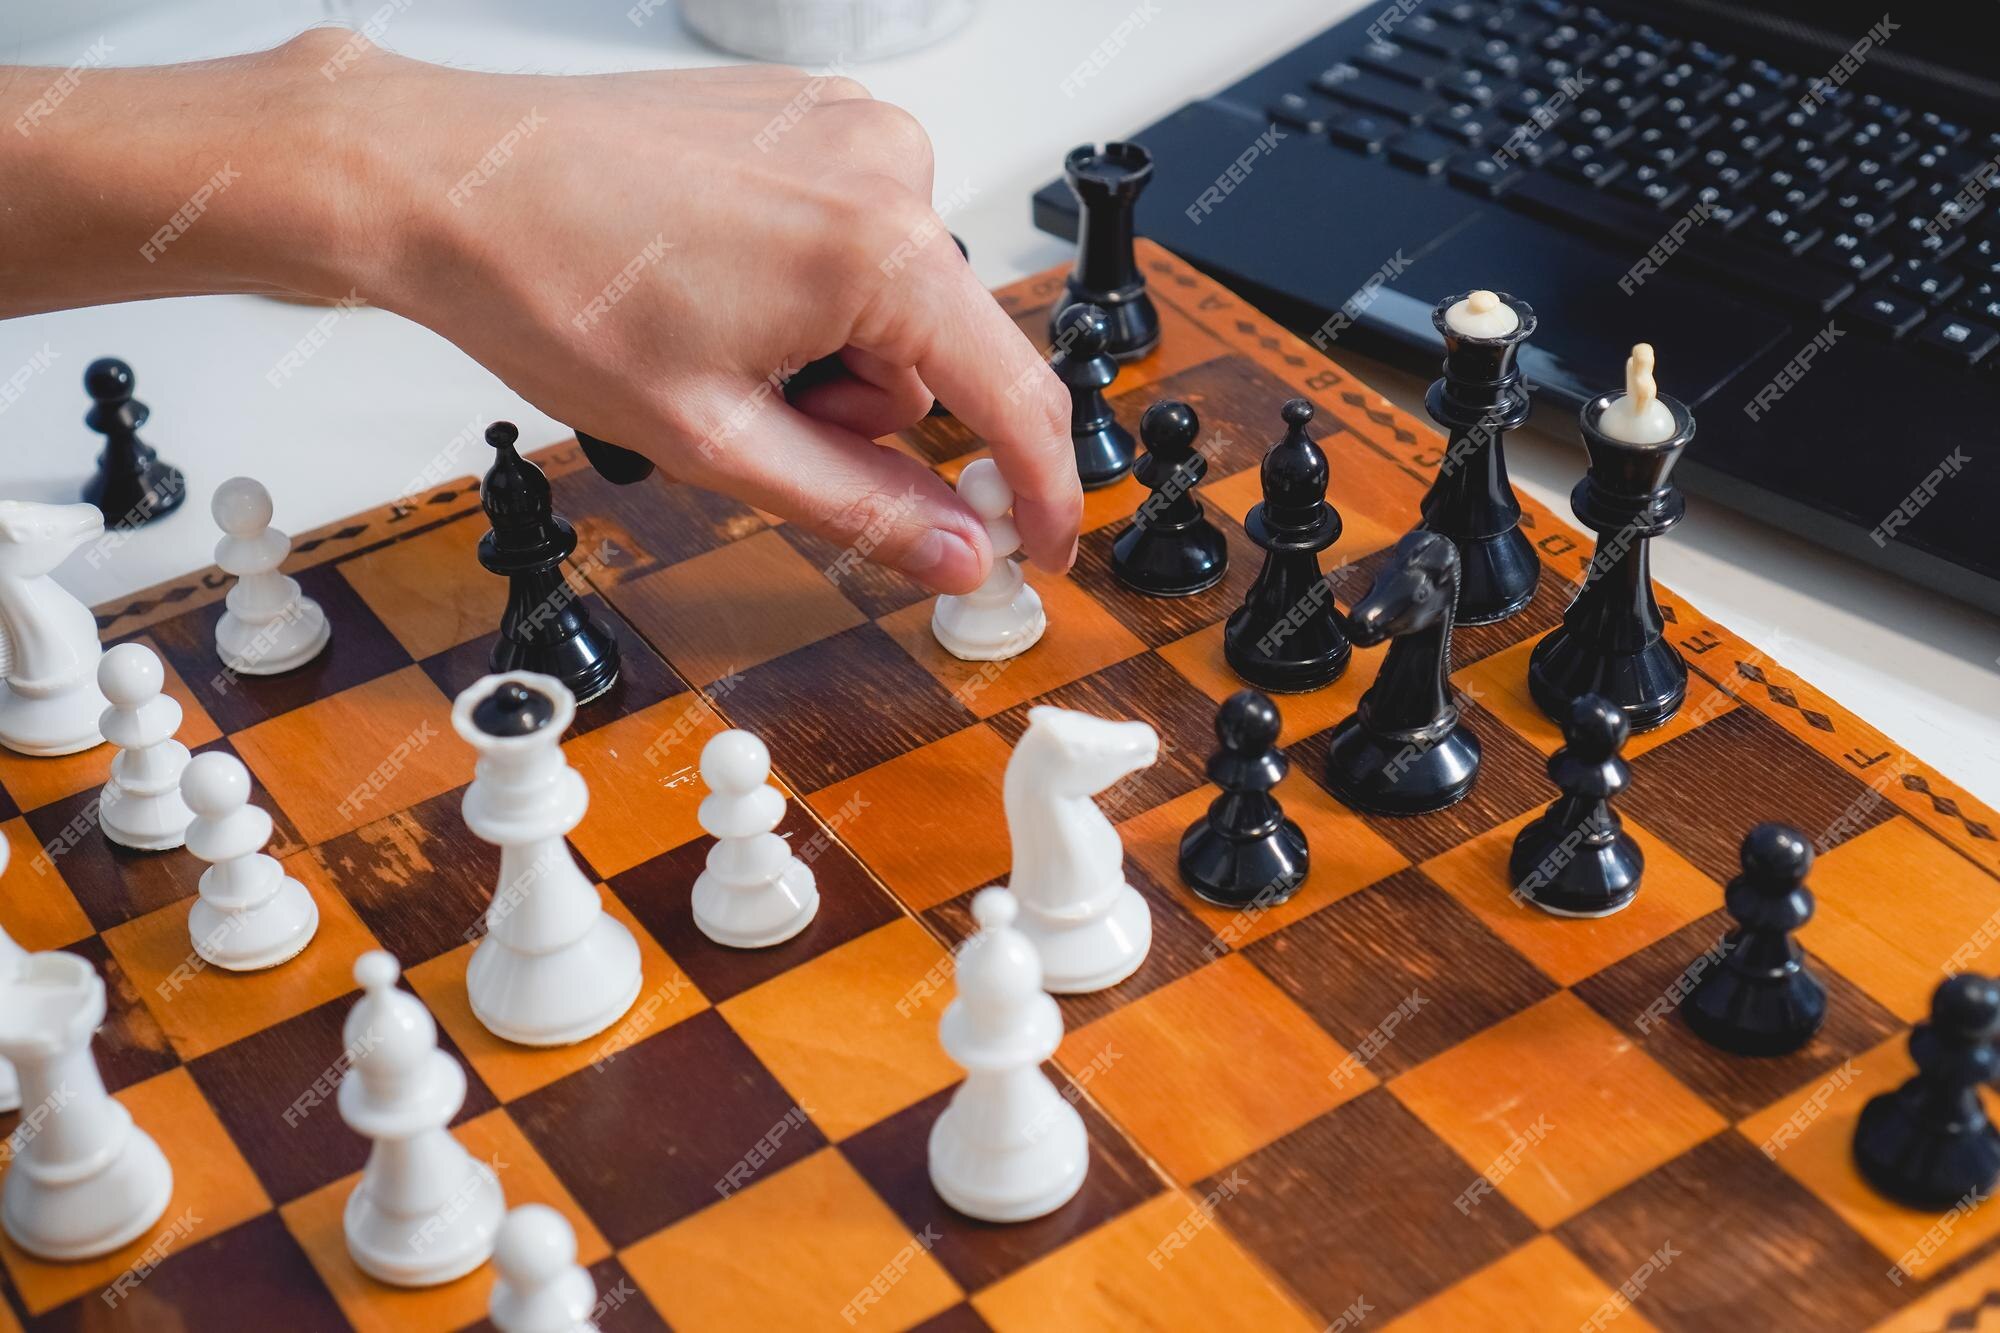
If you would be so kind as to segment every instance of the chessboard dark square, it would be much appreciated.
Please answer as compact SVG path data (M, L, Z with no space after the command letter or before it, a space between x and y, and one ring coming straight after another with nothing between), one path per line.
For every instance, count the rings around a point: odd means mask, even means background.
M908 1333L988 1333L991 1327L970 1304L961 1303L911 1328Z
M956 1212L939 1198L928 1177L927 1136L957 1089L944 1090L843 1141L839 1149L914 1234L933 1227L931 1253L963 1288L974 1293L1160 1192L1164 1183L1093 1105L1075 1092L1059 1068L1050 1063L1044 1069L1081 1113L1090 1141L1090 1167L1079 1195L1052 1214L1023 1224L1001 1225L979 1222Z
M1123 520L1090 530L1081 537L1071 577L1088 591L1116 619L1151 648L1158 648L1225 619L1241 605L1262 564L1263 554L1233 519L1212 504L1206 507L1207 517L1226 538L1230 561L1223 580L1206 591L1185 597L1154 597L1131 590L1116 577L1111 568L1112 545L1131 525Z
M733 725L753 730L768 744L776 768L807 792L816 791L974 724L974 715L879 627L869 622L745 670L722 704Z
M623 1263L614 1254L587 1266L597 1297L591 1316L600 1333L669 1333L670 1327L646 1298ZM458 1333L499 1333L489 1317L461 1327Z
M789 522L776 529L783 540L828 578L845 598L870 618L885 616L930 597L931 591L899 572L865 557L857 548L843 546Z
M383 947L396 956L407 970L477 938L498 880L499 850L474 836L465 824L461 811L465 787L437 795L325 841L310 850Z
M1534 1225L1497 1193L1463 1214L1454 1202L1479 1175L1383 1088L1358 1096L1194 1186L1193 1193L1218 1196L1214 1219L1309 1300L1322 1319L1333 1320L1361 1295L1387 1320L1537 1235Z
M1555 983L1418 870L1412 867L1353 894L1245 946L1242 952L1345 1046L1354 1051L1414 994L1418 1000L1365 1065L1385 1081L1526 1008L1557 990Z
M1883 1278L1889 1261L1826 1206L1735 1132L1720 1133L1561 1225L1556 1235L1613 1287L1638 1281L1642 1265L1655 1261L1633 1306L1653 1325L1669 1332L1714 1330L1720 1320L1740 1328L1854 1328L1871 1326L1902 1302L1897 1288Z
M827 1139L809 1119L800 1124L799 1108L715 1009L709 1009L643 1039L599 1067L585 1068L509 1104L511 1116L613 1245L624 1247L720 1199L718 1184L763 1140L769 1155L754 1167L760 1177L826 1146Z
M1451 644L1453 671L1532 638L1540 638L1559 625L1575 593L1574 585L1545 564L1540 567L1540 578L1533 596L1524 607L1502 620L1484 625L1459 625L1454 627Z
M693 485L667 481L659 475L625 487L607 481L586 466L551 482L557 511L572 520L580 535L575 563L591 562L593 583L614 585L708 552L763 529L766 523L749 506Z
M1898 1019L1866 993L1822 961L1808 955L1806 964L1828 990L1827 1019L1819 1034L1801 1050L1779 1057L1747 1058L1722 1051L1699 1038L1679 1017L1678 1007L1687 990L1715 964L1712 952L1735 922L1718 910L1571 987L1577 995L1615 1026L1630 1033L1652 1057L1734 1122L1797 1090L1809 1090L1846 1061L1881 1044L1901 1028Z
M897 436L922 460L934 466L948 462L978 449L981 444L979 437L955 416L944 414L926 417L898 432Z
M114 1093L178 1065L180 1059L150 1008L141 1000L132 981L101 936L94 935L65 946L64 951L87 959L105 981L107 993L107 1016L96 1036L93 1047L104 1083Z
M1228 477L1244 469L1259 466L1270 447L1283 437L1286 427L1279 413L1285 401L1302 395L1254 363L1238 358L1217 358L1121 393L1115 389L1110 400L1120 420L1136 433L1145 408L1155 401L1178 399L1193 407L1200 421L1204 449L1212 439L1222 443L1210 453L1209 477ZM1346 429L1332 412L1320 406L1308 432L1327 449L1326 438ZM1339 503L1337 491L1329 497Z

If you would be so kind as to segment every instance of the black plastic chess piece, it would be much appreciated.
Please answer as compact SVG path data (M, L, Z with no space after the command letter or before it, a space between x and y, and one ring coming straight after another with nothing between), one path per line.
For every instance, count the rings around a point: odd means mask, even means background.
M1509 863L1510 881L1523 899L1557 916L1602 917L1623 909L1638 893L1644 856L1609 802L1629 784L1630 770L1619 753L1630 732L1621 711L1600 696L1587 695L1577 700L1564 724L1565 745L1551 757L1546 772L1563 794L1515 836Z
M1118 364L1105 350L1110 326L1103 310L1087 303L1065 307L1057 316L1054 349L1048 365L1069 390L1071 401L1071 436L1079 477L1084 489L1096 489L1120 481L1134 466L1135 442L1130 432L1120 424L1104 393L1117 377Z
M1807 968L1793 934L1813 917L1814 898L1803 882L1813 860L1812 848L1802 833L1781 823L1762 823L1748 832L1739 848L1742 872L1727 885L1724 905L1739 924L1725 938L1720 962L1703 974L1680 1008L1690 1028L1710 1044L1739 1055L1766 1056L1788 1053L1808 1043L1824 1022L1827 1000L1825 988Z
M485 431L496 457L481 484L481 502L493 528L479 541L478 557L483 567L510 580L509 598L490 660L493 671L527 670L559 678L581 704L604 693L617 681L621 655L616 637L596 624L563 574L563 561L574 552L578 539L574 527L553 512L551 490L543 472L516 452L517 428L510 422L496 422Z
M1685 511L1685 498L1670 480L1671 471L1695 432L1695 421L1684 404L1662 393L1657 398L1673 414L1676 430L1665 442L1639 445L1612 438L1598 429L1598 419L1618 393L1606 393L1583 405L1580 426L1590 469L1571 493L1572 509L1582 523L1600 535L1581 588L1560 625L1537 644L1530 657L1528 680L1533 701L1551 718L1562 719L1574 699L1588 692L1603 695L1620 708L1635 731L1651 730L1671 719L1680 707L1687 690L1687 667L1678 650L1664 636L1665 623L1655 599L1650 575L1649 542L1678 523Z
M1110 564L1114 575L1125 585L1145 594L1172 597L1192 595L1212 587L1226 575L1228 552L1223 533L1208 519L1194 489L1206 473L1208 460L1195 448L1201 427L1195 411L1185 402L1164 400L1151 405L1141 418L1140 435L1147 450L1135 465L1135 476L1151 493L1136 509L1131 526L1113 542Z
M1072 150L1065 158L1065 179L1078 201L1078 257L1057 310L1076 303L1092 303L1105 311L1109 322L1108 352L1120 361L1135 359L1152 350L1160 339L1160 322L1134 254L1136 200L1152 177L1153 164L1150 152L1136 143L1114 142L1103 146L1085 145ZM1051 338L1060 338L1060 313L1051 325Z
M1290 764L1277 746L1281 718L1271 698L1247 688L1226 699L1218 710L1215 726L1220 748L1207 763L1207 776L1223 791L1183 835L1179 851L1180 876L1199 897L1224 906L1262 908L1288 900L1304 880L1309 866L1308 846L1301 828L1286 816L1271 790L1286 776Z
M472 711L472 722L484 733L496 736L517 736L533 734L551 721L555 711L554 701L545 694L518 682L510 681L499 686L479 702Z
M1429 387L1426 410L1448 432L1448 447L1421 507L1423 526L1451 538L1460 553L1462 584L1456 620L1463 625L1489 624L1515 613L1532 599L1540 577L1540 560L1519 523L1522 510L1508 477L1503 444L1504 433L1520 426L1530 414L1529 392L1516 365L1517 351L1537 326L1532 308L1505 293L1495 293L1497 300L1515 313L1519 322L1513 331L1496 337L1476 337L1459 332L1447 321L1447 311L1471 294L1446 298L1433 310L1433 321L1446 345L1443 375Z
M645 479L655 471L655 463L635 451L605 441L578 430L575 434L586 459L604 479L618 485L629 485Z
M134 377L129 365L113 357L93 361L84 374L84 385L94 404L85 417L87 427L105 436L105 444L97 459L97 470L83 488L82 499L100 509L108 527L129 530L177 510L187 494L184 476L178 469L159 460L154 449L140 441L137 432L149 418L148 406L133 399Z
M1981 1103L1980 1090L2000 1073L1993 1040L2000 1023L2000 985L1982 975L1962 974L1946 979L1935 992L1929 1021L1916 1025L1909 1039L1909 1051L1919 1071L1898 1089L1872 1098L1861 1112L1852 1144L1856 1167L1873 1188L1894 1201L1933 1211L1980 1202L1990 1194L2000 1173L2000 1137Z
M1444 808L1465 797L1475 782L1483 753L1477 737L1464 723L1449 687L1451 633L1459 579L1458 555L1450 539L1420 528L1400 538L1389 560L1347 619L1353 642L1364 647L1390 641L1375 681L1359 700L1356 712L1335 728L1326 759L1327 786L1336 797L1356 809L1385 814L1420 814Z
M1291 693L1316 689L1337 679L1347 666L1352 646L1319 565L1319 552L1334 544L1342 529L1340 514L1326 499L1329 475L1327 458L1305 430L1315 412L1310 402L1292 398L1282 408L1287 434L1267 452L1260 469L1263 500L1246 515L1246 533L1267 554L1242 606L1229 617L1223 636L1227 663L1244 680L1264 690Z

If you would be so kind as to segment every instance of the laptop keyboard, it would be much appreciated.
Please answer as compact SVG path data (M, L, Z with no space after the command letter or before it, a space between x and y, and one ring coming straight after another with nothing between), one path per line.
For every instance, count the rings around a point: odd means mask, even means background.
M1651 255L1626 276L1634 285L1678 258L1807 316L1836 312L1884 338L1907 341L1958 366L2000 368L2000 207L1989 207L1988 189L2000 194L2000 132L1832 85L1821 70L1790 69L1562 0L1457 0L1414 12L1267 109L1277 122L1514 207L1557 225L1636 244Z

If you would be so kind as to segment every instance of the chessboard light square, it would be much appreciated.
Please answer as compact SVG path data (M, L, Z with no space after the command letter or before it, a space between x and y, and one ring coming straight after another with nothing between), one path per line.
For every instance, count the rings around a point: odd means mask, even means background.
M1641 848L1645 863L1642 887L1630 906L1608 917L1584 919L1558 917L1512 898L1507 865L1517 833L1543 812L1537 808L1423 863L1423 871L1509 944L1565 987L1599 972L1719 907L1723 890L1665 843L1628 817L1622 823Z
M928 599L881 618L878 623L918 663L975 715L987 718L1144 651L1146 646L1071 578L1047 575L1025 565L1028 582L1041 596L1049 625L1041 640L1016 657L997 662L969 662L953 656L939 644L930 626L937 600Z
M59 859L48 856L23 818L19 817L0 823L0 837L6 841L5 880L9 891L0 895L0 928L21 947L31 952L60 948L93 934L92 923L59 872ZM99 836L94 828L85 836Z
M909 1328L957 1304L963 1291L835 1148L826 1148L620 1251L619 1258L653 1306L676 1329L688 1333L740 1329L847 1330L854 1327Z
M362 1177L356 1172L281 1207L283 1221L348 1319L360 1333L444 1333L484 1319L494 1278L491 1262L454 1281L430 1288L398 1288L376 1281L355 1266L346 1247L343 1218L345 1205ZM495 1110L457 1126L452 1133L475 1158L496 1172L510 1209L531 1201L546 1204L564 1215L575 1231L579 1263L588 1266L611 1254L611 1246L504 1110Z
M1554 1226L1728 1126L1726 1121L1618 1030L1565 990L1390 1081L1389 1090L1467 1161L1481 1166L1497 1191L1543 1228Z
M380 946L321 864L308 853L300 853L281 862L284 871L308 888L320 913L317 932L299 955L275 967L255 972L232 972L206 964L193 949L189 925L193 897L170 904L105 931L102 938L136 992L183 1060L191 1060L312 1009L355 988L351 973L354 958Z
M1339 723L1354 712L1359 699L1376 678L1383 652L1357 649L1351 656L1347 670L1333 684L1306 694L1279 694L1272 696L1281 714L1280 744L1288 746ZM1224 622L1220 622L1160 648L1156 651L1205 694L1219 703L1247 686L1227 664L1223 647Z
M1816 896L1816 914L1797 936L1804 947L1819 956L1908 1023L1927 1017L1933 992L1943 974L1967 971L1991 972L2000 956L2000 897L1996 897L1993 878L1910 819L1898 815L1822 854L1813 865L1807 883Z
M1540 1333L1548 1328L1591 1327L1594 1314L1615 1298L1613 1288L1552 1236L1543 1234L1386 1324L1383 1333L1419 1333L1439 1329L1476 1329L1483 1333ZM1617 1326L1621 1333L1643 1333L1654 1328L1635 1307L1622 1309Z
M920 983L947 973L948 955L917 921L904 916L723 1002L718 1009L735 1032L831 1140L840 1140L957 1081L963 1072L948 1059L938 1041L935 1023L905 1000Z
M600 885L597 890L605 911L631 930L640 952L642 979L639 996L618 1022L603 1031L563 1047L529 1047L494 1036L473 1014L466 987L467 970L476 944L466 944L408 970L408 981L484 1082L504 1104L587 1067L601 1064L648 1035L662 1031L708 1007L708 1000L615 895Z
M145 1235L109 1255L77 1263L46 1263L29 1257L4 1235L0 1235L0 1256L30 1314L41 1314L76 1297L108 1287L143 1257L150 1262L197 1245L271 1208L271 1201L187 1071L179 1067L116 1093L139 1127L151 1135L173 1167L173 1193L159 1221ZM0 1178L7 1163L0 1160Z
M1534 703L1527 686L1528 662L1542 635L1533 636L1500 652L1492 653L1453 673L1453 684L1473 697L1542 754L1552 754L1564 743L1560 727ZM1696 673L1690 673L1688 695L1681 709L1668 722L1652 730L1631 735L1621 753L1629 761L1675 739L1738 706L1737 699ZM1552 577L1551 571L1544 569L1544 579Z
M1373 493L1380 486L1368 486L1369 495L1352 496L1348 493L1357 485L1366 485L1374 474L1365 472L1347 473L1335 470L1327 497L1342 516L1342 531L1337 541L1320 553L1322 567L1331 569L1394 545L1404 532L1373 519L1373 513L1409 513L1414 520L1423 489L1411 481L1410 494L1379 503ZM1241 525L1245 524L1250 510L1263 500L1260 467L1248 467L1218 480L1209 481L1199 488L1201 495Z
M1894 1090L1915 1073L1905 1035L1899 1035L1851 1059L1816 1083L1789 1094L1740 1122L1738 1132L1835 1212L1892 1263L1903 1267L1904 1281L1927 1279L2000 1233L2000 1209L1980 1205L1955 1215L1948 1227L1938 1227L1944 1212L1913 1209L1886 1199L1865 1182L1852 1160L1852 1141L1861 1110L1873 1096ZM1989 1114L2000 1115L2000 1096L1989 1089L1981 1092Z
M705 695L689 690L564 742L565 755L586 781L591 801L583 820L568 836L600 876L612 877L701 835L696 812L707 790L699 775L699 754L708 739L726 727Z
M1089 1084L1090 1095L1180 1182L1191 1182L1232 1163L1373 1086L1377 1080L1365 1071L1338 1082L1333 1076L1348 1052L1243 956L1228 955L1068 1034L1056 1058L1068 1070L1098 1064ZM1108 1049L1119 1053L1115 1062L1101 1057Z
M316 844L467 782L472 771L472 752L456 736L450 724L450 702L415 664L292 710L232 735L234 748L297 827L306 842Z
M766 530L620 585L618 602L626 618L654 629L654 645L684 678L697 688L864 623L866 618L821 570L810 563L776 532Z
M2000 1310L1992 1302L1992 1293L2000 1289L2000 1253L1991 1253L1948 1280L1929 1289L1922 1297L1873 1327L1870 1333L1934 1333L1955 1329L1967 1333L1993 1333L2000 1328Z
M972 1296L973 1306L997 1333L1036 1333L1052 1327L1052 1311L1060 1311L1060 1327L1068 1333L1190 1327L1244 1333L1312 1332L1324 1325L1293 1302L1223 1226L1215 1223L1199 1201L1183 1191L1167 1191Z
M341 562L337 570L414 659L421 660L496 629L508 598L509 581L484 569L477 561L477 547L489 527L482 514L472 513Z
M1004 880L1012 859L1002 795L1003 775L1012 753L1003 739L987 725L980 723L918 748L808 796L807 801L824 820L841 811L853 812L840 823L840 839L913 911L923 912L965 891Z

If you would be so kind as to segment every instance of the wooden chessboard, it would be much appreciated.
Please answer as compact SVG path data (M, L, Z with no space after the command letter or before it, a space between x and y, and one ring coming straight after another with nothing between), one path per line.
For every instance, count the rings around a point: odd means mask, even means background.
M472 758L446 722L451 696L483 673L504 589L473 560L484 523L469 479L301 536L290 566L335 626L327 655L288 677L228 679L211 650L225 580L212 569L102 609L105 639L147 641L164 656L189 745L241 755L279 829L273 850L320 900L320 934L300 959L256 976L192 968L186 921L198 866L189 854L125 855L92 827L108 750L56 761L0 757L0 818L13 847L0 920L28 948L74 950L103 970L112 1008L97 1047L106 1079L173 1161L177 1194L155 1233L96 1263L47 1266L0 1242L0 1328L450 1330L482 1319L490 1270L420 1293L368 1281L345 1256L340 1214L367 1150L330 1102L357 953L391 949L471 1075L457 1133L498 1171L510 1202L544 1199L574 1220L607 1329L1203 1329L1456 1328L1973 1327L2000 1298L2000 1208L1940 1220L1874 1198L1849 1166L1848 1139L1862 1101L1910 1072L1903 1042L1948 962L1979 968L2000 928L2000 817L1664 588L1662 607L1696 676L1678 719L1633 741L1625 818L1648 858L1638 903L1606 921L1559 920L1509 902L1503 868L1512 833L1552 796L1542 765L1559 738L1525 696L1526 654L1558 617L1589 552L1577 529L1531 501L1524 520L1546 563L1541 593L1522 614L1457 634L1456 681L1486 752L1480 784L1462 805L1419 819L1355 815L1316 785L1326 731L1353 707L1381 655L1362 651L1336 686L1281 701L1294 769L1279 794L1311 838L1314 872L1291 903L1244 917L1197 903L1175 880L1176 839L1212 796L1201 777L1216 702L1234 690L1219 632L1258 564L1241 527L1285 398L1311 397L1344 519L1342 603L1416 514L1439 438L1214 283L1153 246L1141 256L1166 325L1161 349L1121 374L1113 401L1128 424L1159 397L1185 398L1225 440L1201 492L1233 549L1225 585L1181 602L1142 599L1113 583L1107 550L1142 492L1133 481L1093 494L1075 576L1034 579L1050 611L1047 638L1014 663L979 669L940 652L918 587L736 503L657 479L623 490L598 480L570 443L539 455L583 537L572 573L625 646L618 688L581 710L565 749L593 792L572 844L644 951L643 998L608 1036L550 1052L507 1047L472 1020L463 979L498 861L459 818ZM1113 991L1063 1001L1069 1033L1058 1057L1091 1132L1094 1158L1081 1196L1041 1222L994 1228L953 1216L927 1186L924 1139L957 1078L935 1037L971 892L1007 876L1001 773L1034 700L1152 722L1163 738L1159 764L1105 799L1156 921L1144 969ZM1803 937L1832 996L1828 1027L1808 1049L1775 1061L1721 1056L1667 1017L1686 970L1724 930L1720 896L1743 831L1762 818L1792 822L1826 847L1812 877L1820 912ZM806 934L768 952L726 951L692 928L687 894L707 846L695 822L701 742L728 723L762 734L796 802L785 829L819 876L823 908ZM956 421L938 417L892 441L952 476L980 447ZM1000 294L1038 342L1061 277L1051 272Z

